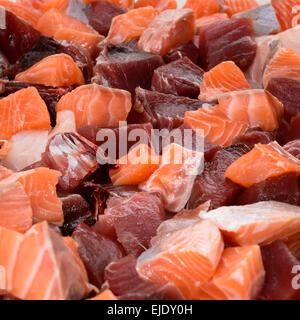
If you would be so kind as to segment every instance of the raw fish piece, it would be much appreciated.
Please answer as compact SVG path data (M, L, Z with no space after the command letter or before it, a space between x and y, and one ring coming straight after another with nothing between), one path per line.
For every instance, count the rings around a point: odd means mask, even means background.
M148 146L144 144L139 144L139 145L131 149L128 154L120 158L116 163L117 167L110 169L109 174L110 178L114 185L137 185L146 181L155 170L158 169L160 163L160 159L158 155Z
M32 27L36 28L37 23L40 17L40 15L36 12L30 10L24 6L18 3L6 0L1 0L0 2L0 6L4 7L6 10L11 12L15 15L20 19L26 22L32 26Z
M151 238L156 234L156 230L161 223L165 220L165 214L161 199L158 195L142 192L138 192L126 197L110 198L107 203L107 207L105 210L104 215L99 216L99 220L93 228L99 232L117 236L118 241L122 244L127 254L131 254L137 256L149 247ZM104 229L106 224L106 231Z
M184 96L192 98L197 98L200 91L199 87L202 81L204 71L199 67L190 61L188 57L184 57L183 59L177 60L166 65L160 67L155 70L152 79L151 90L167 94L171 94L180 96Z
M62 202L62 207L64 215L64 223L62 229L64 235L71 235L73 231L78 223L83 222L89 225L95 224L96 220L89 204L84 199L81 195L77 194L69 194L59 198Z
M250 246L225 248L219 265L211 280L210 280L201 287L199 295L196 299L203 300L250 300L256 298L263 286L265 277L265 272L262 259L260 247L257 245Z
M59 180L59 184L60 188L66 191L72 191L76 189L84 179L86 177L93 173L99 166L96 158L97 146L76 133L62 133L56 135L50 139L47 145L45 153L42 156L43 163L51 169L59 170L62 174L61 178Z
M224 237L226 243L238 245L268 244L275 240L287 237L299 232L300 216L300 207L285 203L274 201L263 201L252 204L240 206L226 206L215 209L208 212L202 212L198 215L203 219L207 219L216 224L221 231Z
M93 82L106 86L116 88L127 90L133 95L136 87L140 86L146 89L150 89L152 76L155 69L164 64L163 60L160 56L128 47L129 46L119 46L109 45L104 47L104 48L98 57L94 69L94 75Z
M142 7L143 8L134 9L117 16L112 19L111 28L110 26L109 32L105 40L105 42L111 43L117 45L127 41L135 37L139 37L142 35L143 31L147 29L152 20L154 19L158 12L152 6Z
M300 256L300 233L298 232L288 237L281 239L295 257L299 260Z
M92 230L90 227L81 222L77 226L74 231L72 237L79 244L78 251L81 258L84 263L87 270L90 282L100 289L104 280L104 270L107 265L112 262L121 259L123 256L123 251L120 245L113 240L103 235L101 235Z
M48 142L48 138L49 130L25 130L15 134L8 140L11 145L11 150L7 154L5 158L1 163L8 168L14 170L19 171L23 169L36 162L41 160L41 156L45 149Z
M271 0L271 3L275 10L276 15L279 22L283 31L290 28L298 24L298 19L299 21L298 14L297 5L299 5L299 1L297 0Z
M252 150L236 160L226 169L225 176L234 182L239 184L247 188L268 178L275 177L288 172L300 172L300 162L276 143L275 141L269 144L256 144Z
M101 146L106 141L102 136L101 131L105 136L105 132L110 135L112 131L116 138L116 144L117 148L116 153L116 159L125 156L134 145L139 142L146 144L150 147L152 146L151 131L153 128L151 123L146 123L144 124L128 124L128 125L116 128L102 128L99 126L93 126L79 127L77 131L79 134L98 146ZM141 135L142 141L137 137L134 136L135 129ZM124 139L127 143L126 146ZM96 138L98 133L98 139Z
M288 141L299 139L300 139L300 129L299 131L300 125L300 115L295 115L297 116L292 117L290 123L290 125L288 133Z
M37 89L33 87L29 87L18 91L4 98L0 99L0 139L9 139L13 135L23 130L44 129L50 129L50 117L45 103L39 94Z
M138 87L135 91L136 94L135 103L127 120L131 123L144 123L151 122L155 129L161 129L165 128L171 130L179 127L183 122L185 112L197 110L203 106L203 102L195 99L190 99L186 97L182 97L150 91Z
M288 143L283 146L283 149L290 153L293 156L299 160L300 160L300 141L298 138L297 140L293 140L288 142Z
M244 70L251 65L255 57L257 47L254 38L254 32L251 20L244 18L240 18L238 19L228 19L216 22L208 26L202 31L199 43L200 45L200 51L201 65L206 70L210 69L222 62L230 60L234 62L240 68Z
M276 241L268 245L261 247L263 261L266 274L265 282L262 290L258 298L260 300L299 300L300 296L299 282L298 278L300 261L295 258L282 241ZM293 284L296 285L293 289Z
M278 99L284 106L284 118L288 121L293 117L300 113L300 80L283 78L272 78L268 83L266 90Z
M292 49L284 48L280 48L276 53L272 59L266 66L265 70L263 74L263 84L264 88L266 88L270 80L274 78L287 78L291 79L300 80L300 55Z
M207 72L203 76L203 80L200 85L200 92L199 99L205 101L212 101L217 100L218 96L226 92L250 89L250 87L242 71L236 66L234 62L230 61L226 61L219 64Z
M113 294L111 290L107 289L105 290L99 294L94 297L88 300L118 300L116 296Z
M230 17L237 13L246 11L247 10L253 9L257 7L258 7L258 3L254 0L221 0L220 2L222 7L226 10L225 11L228 15Z
M198 36L201 32L202 28L219 21L228 19L229 18L227 14L222 12L223 13L218 13L220 12L216 13L196 19L196 27L197 31L196 32Z
M0 226L22 233L26 232L32 225L32 216L33 216L30 199L26 193L23 186L20 182L16 181L11 181L13 182L0 183Z
M120 197L127 197L132 195L139 191L137 187L137 186L132 185L128 185L116 186L111 183L107 183L102 185L104 189L108 191L110 196L113 198ZM1 170L0 173L1 175Z
M70 110L74 112L77 127L81 126L96 125L104 127L116 127L119 125L119 121L125 121L131 108L131 98L130 93L124 90L109 88L95 84L87 84L89 85L80 86L62 97L57 104L56 112L64 110Z
M195 14L193 10L189 9L176 9L174 10L166 10L157 15L152 21L146 30L142 34L138 43L138 49L163 56L169 51L176 46L187 43L192 40L196 31L195 24Z
M244 134L248 128L249 124L245 122L240 121L232 120L227 116L226 111L223 107L216 105L216 106L199 109L195 111L186 111L184 117L184 124L195 130L202 130L204 137L208 140L221 146L227 146L231 145L233 139L237 136ZM240 103L238 106L238 110L242 109ZM244 107L249 107L245 103ZM244 112L241 111L241 114L244 115Z
M76 126L74 113L71 111L65 110L67 111L59 111L57 114L56 121L56 125L51 131L49 134L48 139L59 133L62 133L69 132L67 133L76 132Z
M188 208L194 209L203 203L209 200L211 201L211 208L217 208L226 205L231 205L242 190L241 186L232 182L232 181L226 178L224 174L228 166L240 157L250 151L250 147L244 144L240 144L224 148L216 152L210 163L206 162L204 168L204 170L195 180L188 204Z
M115 293L120 300L183 300L184 298L178 288L171 283L163 284L158 284L142 279L138 274L136 270L136 258L130 255L112 263L106 267L105 272L106 285Z
M5 267L0 265L0 295L4 295L6 292L6 271Z
M10 152L12 148L12 144L7 140L0 140L0 160L4 160L7 156L9 152Z
M253 20L254 34L256 36L260 36L272 34L275 34L281 30L281 28L276 16L274 8L271 4L265 4L252 9L237 13L233 15L233 18L248 18Z
M191 41L186 44L177 46L173 48L167 53L163 56L165 63L169 63L183 58L186 57L190 59L194 64L198 64L199 52L198 48L194 45L192 41Z
M36 44L40 37L40 33L30 25L17 17L16 15L11 12L6 10L2 7L0 7L1 23L5 27L1 27L0 32L0 50L5 56L8 59L9 63L13 64L16 62L24 55Z
M92 10L91 16L90 16L89 20L89 24L100 34L106 37L108 33L112 22L113 18L121 14L123 14L127 11L125 9L117 5L107 1L101 0L103 1L98 1L91 4Z
M35 87L38 91L39 94L46 104L50 115L51 121L51 126L54 127L56 123L56 105L60 98L67 93L72 90L72 87L56 88L49 87L37 85L31 85L27 83L23 83L14 81L10 81L6 83L5 84L5 90L2 96L6 96L19 90L30 87L31 86Z
M48 37L52 37L57 40L65 40L70 42L74 42L79 44L92 53L97 43L101 41L104 37L100 35L90 26L83 23L77 19L63 13L54 8L52 8L45 13L39 20L37 28L43 35Z
M244 134L233 139L232 144L232 145L239 144L246 144L251 148L255 147L253 146L258 143L265 144L271 143L272 141L276 140L276 133L274 132L267 131L263 131L259 128L249 128Z
M300 195L298 183L299 173L294 172L290 172L279 176L267 178L267 179L258 183L254 184L243 192L237 200L237 205L242 205L254 203L261 201L267 201L271 200L283 202L288 203L294 205L298 205L300 200Z
M134 7L137 8L149 6L155 7L154 8L159 11L163 11L167 9L176 9L177 7L177 1L175 0L139 0L135 2Z
M279 100L268 92L260 89L256 89L254 90L245 90L225 93L217 98L218 100L220 108L232 121L239 121L247 123L253 127L259 127L265 131L273 131L278 129L284 112L284 107Z
M46 221L33 225L33 227L23 235L18 233L4 228L0 228L0 264L6 268L7 274L7 289L9 293L18 298L28 300L50 300L81 299L88 295L90 291L90 287L85 269L78 263L78 259L67 245L62 237L49 227Z
M166 145L162 152L160 167L143 183L139 185L141 189L147 192L158 192L162 197L165 208L172 212L177 212L184 208L190 196L195 178L203 169L204 156L203 152L195 151L187 149L175 143Z
M217 13L220 11L220 6L218 1L214 0L187 0L185 3L184 8L188 8L192 9L195 13L197 18L199 18L203 16L208 16L212 14Z
M300 35L300 27L299 25L287 30L274 35L258 37L256 39L257 49L257 53L254 60L252 64L246 72L246 76L253 86L257 87L261 87L262 83L262 76L266 65L272 58L279 48L289 48L295 51L300 55L300 45L298 40Z
M59 87L77 85L83 85L85 82L82 72L74 61L69 55L63 54L57 54L46 57L28 69L16 75L15 80L18 81L33 84L37 84L47 86L55 87Z
M201 286L212 277L216 270L218 265L224 248L224 244L220 232L216 226L209 221L200 221L200 222L175 232L164 238L153 247L146 251L138 258L137 265L138 274L143 278L158 283L173 283L179 288L186 299L195 299Z
M162 143L158 146L162 148L168 144L173 143L177 143L182 145L189 149L196 151L204 152L205 161L210 161L216 152L222 148L214 143L206 139L201 135L199 135L196 131L192 129L186 124L183 124L175 130L170 132L170 135L165 136L162 141ZM185 137L186 129L192 130L191 135L191 139L190 136ZM179 132L181 135L178 142L178 138L177 134L173 135L174 132ZM191 133L187 130L188 134Z

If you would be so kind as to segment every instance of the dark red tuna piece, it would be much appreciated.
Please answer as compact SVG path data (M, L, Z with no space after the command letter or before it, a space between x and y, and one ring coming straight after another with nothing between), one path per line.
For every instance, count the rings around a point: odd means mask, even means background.
M58 186L63 190L70 192L76 189L86 177L92 174L99 166L96 156L97 151L97 147L92 143L83 137L76 133L60 133L51 138L48 143L45 151L42 155L42 162L48 167L59 171L63 174L59 179Z
M105 86L127 90L133 94L135 93L135 88L139 86L146 89L150 89L152 76L155 69L164 64L163 60L160 56L121 45L117 46L109 44L103 48L97 59L96 65L94 68L94 76L92 80L94 82Z
M243 135L235 137L232 142L232 145L237 144L245 144L252 148L255 144L259 143L263 144L267 144L275 140L276 140L276 134L275 132L263 131L259 128L249 128Z
M280 31L281 29L280 25L277 19L275 11L271 3L260 6L253 9L237 13L232 16L234 18L248 18L253 21L254 33L255 36L261 36L265 35L274 34Z
M0 79L11 79L15 77L15 76L18 72L18 68L17 64L10 64L8 60L0 51Z
M199 56L200 55L199 50L193 43L194 42L189 42L189 43L172 48L163 58L165 62L166 63L170 63L170 62L178 60L184 57L188 57L194 64L197 64Z
M99 234L94 231L88 226L81 222L76 227L72 235L73 239L79 244L78 252L85 266L88 273L89 281L100 289L102 285L104 280L104 270L107 265L112 262L120 259L124 256L123 251L121 247L118 243L106 236Z
M62 206L64 215L64 224L61 228L64 236L71 235L76 226L80 222L84 222L89 225L93 225L96 221L96 218L89 204L81 195L77 194L69 194L59 198L62 202Z
M272 177L265 180L261 182L255 184L245 190L240 196L237 201L237 205L242 205L254 203L261 201L267 201L271 200L283 202L295 205L299 205L300 195L299 191L298 180L299 174L295 172L291 172L276 177Z
M165 220L165 214L161 198L157 195L144 192L138 192L126 197L110 197L107 202L107 207L103 216L100 215L97 223L95 224L94 229L104 234L115 235L124 248L127 254L131 254L137 256L150 246L151 238L156 234L156 230L161 223Z
M284 145L283 148L288 152L299 160L300 160L300 139L296 139L298 140L293 140Z
M192 98L197 98L200 92L200 88L199 87L203 79L203 75L204 71L199 67L192 62L188 57L184 57L184 58L174 61L166 65L161 66L155 70L152 78L151 89L155 91L167 94L171 94L180 96L184 96Z
M46 57L54 54L63 53L70 55L77 64L83 73L86 81L89 81L92 75L93 63L88 51L84 48L74 43L70 43L66 41L57 41L49 37L41 36L39 40L31 50L25 55L22 58L18 63L18 72L24 71L42 59Z
M230 60L235 62L243 71L250 66L256 54L256 43L254 39L254 31L251 19L242 18L237 19L228 19L216 22L203 28L199 42L199 46L201 62L202 65L205 70L209 70L221 62Z
M233 204L237 196L242 192L243 188L225 177L225 172L228 166L240 157L252 149L248 146L240 143L239 145L235 145L224 148L216 152L216 153L210 162L206 162L203 171L195 180L194 184L188 204L188 208L193 209L206 201L211 200L211 208L217 208L221 206Z
M290 124L289 130L287 136L287 141L290 141L300 139L300 114L298 114L291 119Z
M136 271L136 258L133 256L127 256L115 262L114 262L107 266L104 272L106 282L105 282L104 286L109 288L119 299L124 300L185 300L178 288L171 283L165 284L155 284L141 278Z
M5 90L3 94L0 96L6 96L19 90L30 86L34 86L38 91L40 95L45 102L47 106L50 115L51 121L51 126L54 127L56 123L56 105L60 98L64 95L71 91L74 88L70 87L56 87L58 88L44 86L40 85L34 85L26 83L18 82L14 81L10 81L5 83Z
M114 17L125 13L126 11L125 9L110 2L102 0L102 1L93 2L92 5L92 12L89 20L89 24L99 33L105 36L107 36L109 30L112 22L112 20Z
M300 111L300 82L299 80L283 78L272 78L268 83L266 90L276 97L284 106L284 117L288 122L292 117L297 115Z
M285 119L281 119L280 124L279 122L279 127L275 132L274 130L275 135L275 139L282 147L288 140L289 142L289 137L290 125Z
M108 136L111 132L116 138L116 143L117 147L116 154L116 158L126 155L132 146L136 145L136 143L140 141L142 143L151 146L151 131L153 128L151 123L146 123L142 124L129 124L129 125L117 128L102 128L98 126L92 126L82 127L78 128L78 133L98 146L103 145L107 141L107 137L105 140L100 139L103 134L104 138L107 133ZM139 136L139 137L133 136L135 129ZM98 133L98 139L96 138Z
M184 115L186 111L191 111L196 110L202 107L203 103L199 100L167 94L160 93L147 90L140 88L135 88L136 96L135 103L128 117L127 121L130 123L144 123L151 122L155 129L161 129L165 128L169 130L177 128L183 124Z
M17 17L17 16L1 7L0 8L0 15L1 19L0 24L0 50L5 56L11 64L15 63L33 47L40 38L40 33L36 30L33 27Z
M278 240L270 244L261 247L263 262L266 273L264 286L258 298L260 300L300 300L300 261L291 253L286 245L282 241Z

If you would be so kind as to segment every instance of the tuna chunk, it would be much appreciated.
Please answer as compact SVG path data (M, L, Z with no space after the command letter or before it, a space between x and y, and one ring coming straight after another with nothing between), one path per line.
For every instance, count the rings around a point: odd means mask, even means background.
M151 122L155 129L161 129L165 128L171 130L178 127L183 123L185 111L193 111L202 107L203 103L199 100L182 97L145 90L141 88L136 88L136 97L135 104L130 113L128 118L128 122L133 123L144 123Z
M110 263L118 260L123 257L123 251L120 245L113 240L103 235L101 235L92 230L91 228L83 223L79 223L73 233L72 237L79 244L78 251L81 258L84 263L87 270L90 282L100 288L103 282L104 272L105 267Z
M97 59L96 65L94 68L94 73L93 82L109 87L127 90L133 94L136 87L140 86L146 89L150 89L152 76L155 69L164 64L163 60L160 56L128 47L129 46L122 46L108 45L103 48Z
M235 62L238 67L244 70L250 66L256 55L256 44L254 38L254 32L252 22L251 20L244 18L238 19L228 19L214 23L204 28L204 29L201 33L200 45L199 49L200 49L201 64L205 70L209 70L221 62L230 60Z
M171 94L180 96L184 96L192 98L197 98L200 92L200 85L202 81L204 71L199 67L190 61L190 59L186 57L182 58L166 65L160 67L155 70L152 79L151 90L167 94Z

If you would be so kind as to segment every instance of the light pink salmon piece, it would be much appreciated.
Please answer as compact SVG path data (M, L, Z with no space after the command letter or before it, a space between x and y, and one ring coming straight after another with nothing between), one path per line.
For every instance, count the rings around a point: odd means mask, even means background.
M265 69L263 76L263 84L264 88L266 88L270 80L274 78L288 78L298 80L300 80L300 55L292 49L280 48L273 58L268 64Z
M14 182L0 183L0 226L16 231L23 233L30 229L32 225L32 218L33 214L31 206L30 198L26 193L21 183L17 181Z
M84 77L81 71L77 65L74 61L69 55L61 53L62 54L57 54L46 57L38 62L28 69L16 75L15 80L18 81L33 84L37 84L47 86L55 87L59 87L77 85L83 85L85 82Z
M63 96L59 101L57 105L57 112L65 110L73 111L75 118L77 127L92 125L97 125L103 127L117 127L120 121L125 121L131 108L131 94L127 91L119 89L109 88L95 84L89 84L77 88Z
M141 50L164 56L169 50L179 45L187 43L192 40L196 32L195 19L195 14L193 10L189 9L176 9L174 10L165 10L155 17L141 36L138 43L138 48Z
M225 174L226 177L234 182L239 184L247 188L256 183L266 180L267 178L279 176L285 173L292 172L300 172L300 161L292 156L291 154L286 151L275 142L268 144L256 144L252 150L235 161L226 169Z
M245 90L226 93L218 97L218 100L220 108L232 121L239 121L244 122L253 127L259 127L265 131L270 131L277 130L284 111L284 107L279 101L279 100L266 91L258 89L253 90Z
M289 204L273 201L263 201L252 204L240 206L224 206L208 212L201 212L199 216L204 219L208 219L216 224L223 234L226 242L230 244L239 245L267 244L275 240L288 237L299 231L300 223L300 208Z
M250 300L255 298L260 291L264 282L265 272L259 245L254 245L252 246L225 248L221 258L221 260L217 269L211 280L210 280L202 286L197 299L202 300Z
M155 283L173 283L179 288L186 299L196 299L200 287L212 277L219 263L224 248L224 244L219 230L214 224L209 221L202 221L189 227L180 230L173 233L168 237L163 238L162 241L146 251L138 258L137 265L137 270L140 276Z
M205 72L203 76L203 80L200 86L200 94L198 98L203 101L212 101L217 100L218 96L222 94L227 92L241 90L250 89L250 86L245 78L244 74L239 68L233 61L226 61L219 64L207 72Z
M61 173L57 171L42 167L34 169L15 173L0 181L0 186L12 182L19 181L22 185L26 193L29 197L33 213L33 222L45 221L61 226L63 223L64 219L61 200L58 197L56 191L56 186Z
M120 44L129 40L132 38L141 36L143 32L149 25L158 13L152 6L146 6L148 7L143 7L131 10L123 14L117 16L113 18L109 32L105 41L115 44Z
M76 262L73 257L73 253L64 242L62 237L49 227L46 221L35 225L24 235L2 228L0 230L0 264L4 265L7 271L8 287L9 293L21 299L30 300L51 300L74 299L82 299L88 294L89 290L88 279ZM6 244L6 249L2 250Z
M203 134L205 138L221 146L229 146L234 138L237 136L244 134L249 127L247 123L239 121L232 121L221 108L218 104L215 106L206 108L202 108L195 111L189 111L185 112L184 123L190 127L195 130L203 130Z
M190 196L194 180L203 167L203 153L198 152L186 149L179 145L172 143L164 148L162 153L160 166L152 174L147 180L139 185L141 189L147 192L158 192L162 197L166 209L173 212L177 212L183 208L187 202Z

